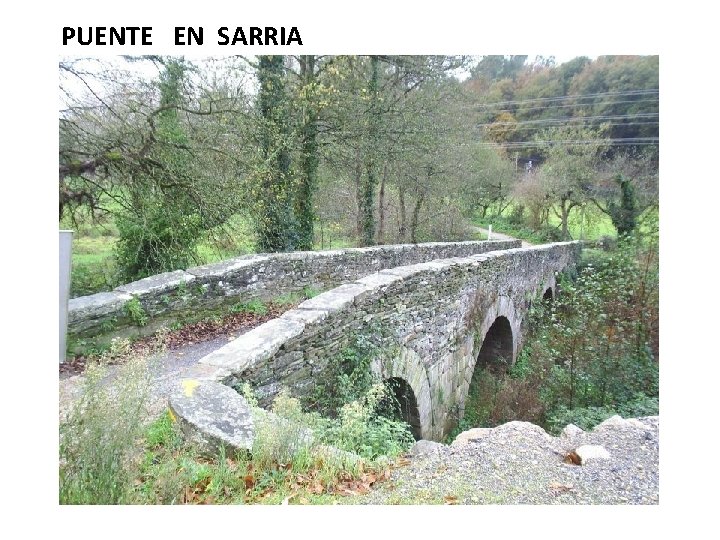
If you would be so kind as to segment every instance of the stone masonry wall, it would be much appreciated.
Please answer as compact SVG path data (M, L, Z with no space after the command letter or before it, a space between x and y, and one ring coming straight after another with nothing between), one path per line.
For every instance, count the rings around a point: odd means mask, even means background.
M240 337L202 359L196 374L231 384L249 380L267 405L282 386L289 386L296 396L308 396L326 368L330 359L337 356L360 335L376 342L382 352L373 362L373 369L384 378L401 376L412 388L418 403L423 438L440 439L450 430L462 413L475 362L486 333L499 315L509 319L513 335L513 362L522 341L522 321L531 300L540 297L547 288L555 288L555 275L575 265L580 251L579 243L558 243L433 261L383 270L323 293Z
M326 251L249 255L225 261L157 275L118 287L113 291L71 299L69 303L68 334L71 339L100 338L151 333L163 324L187 317L196 317L203 312L226 305L258 299L268 301L281 295L303 291L307 287L325 290L380 270L441 258L464 256L502 249L518 247L519 241L471 241L464 242L394 245ZM133 318L130 307L141 307L148 320L140 328L137 315Z

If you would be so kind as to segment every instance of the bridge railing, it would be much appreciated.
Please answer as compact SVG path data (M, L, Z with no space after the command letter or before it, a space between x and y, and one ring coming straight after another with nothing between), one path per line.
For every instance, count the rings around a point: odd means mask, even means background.
M216 263L160 274L117 287L112 291L71 299L69 303L68 324L68 337L72 342L107 343L112 337L150 334L161 326L180 320L198 317L221 307L257 299L268 301L283 295L301 292L307 288L325 290L384 269L442 258L467 256L475 254L518 247L519 241L470 241L391 245L323 251L247 255Z

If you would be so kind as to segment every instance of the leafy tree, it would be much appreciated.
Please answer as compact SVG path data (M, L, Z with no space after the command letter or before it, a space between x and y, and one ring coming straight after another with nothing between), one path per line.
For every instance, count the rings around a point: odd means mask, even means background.
M294 208L294 180L291 174L291 141L289 104L286 93L286 76L284 66L284 57L275 55L269 56L265 55L258 58L257 75L260 88L257 101L261 120L260 131L260 142L261 160L256 175L259 180L260 189L257 194L256 217L257 222L258 246L262 251L293 251L298 244L297 225Z
M602 212L609 216L619 236L630 235L635 233L639 217L646 209L657 205L658 201L657 187L657 152L651 147L640 153L631 150L621 153L617 153L610 159L603 162L600 167L601 173L590 188L589 198Z
M552 210L561 221L561 235L564 240L570 239L568 227L571 210L586 203L586 196L596 175L596 167L603 152L607 150L607 143L597 132L572 126L564 128L554 128L539 134L546 161L539 173L541 182L548 200L553 202Z

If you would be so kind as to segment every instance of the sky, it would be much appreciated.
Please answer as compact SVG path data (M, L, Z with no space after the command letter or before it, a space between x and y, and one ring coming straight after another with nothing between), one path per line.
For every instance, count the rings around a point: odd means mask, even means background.
M6 529L87 538L125 538L130 534L205 536L230 533L239 537L275 536L278 532L296 537L381 537L389 533L423 537L520 533L537 538L571 534L589 538L673 535L696 536L713 523L715 498L712 444L714 403L708 400L717 393L718 370L714 345L718 300L713 238L718 196L713 166L717 138L708 131L719 123L717 108L712 106L717 31L707 3L688 0L679 5L646 1L608 0L597 2L516 0L511 3L422 2L407 3L371 0L360 3L275 1L263 3L202 1L168 3L128 0L118 4L68 0L49 4L21 3L6 13L3 35L4 173L2 225L5 233L4 278L4 434ZM460 508L286 509L281 517L278 509L57 508L57 374L54 363L57 356L57 184L57 62L60 55L193 54L171 44L171 28L176 25L217 26L282 25L299 27L305 44L273 52L284 54L521 54L528 51L555 51L558 61L579 55L624 54L660 54L661 73L661 343L662 443L660 508ZM152 48L98 48L62 47L60 39L62 26L154 26L156 39ZM269 53L259 47L237 50L207 44L197 56Z

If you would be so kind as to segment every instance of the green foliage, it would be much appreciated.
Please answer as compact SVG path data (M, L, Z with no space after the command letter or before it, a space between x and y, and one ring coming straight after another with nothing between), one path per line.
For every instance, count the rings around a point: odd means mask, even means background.
M370 368L373 357L378 353L377 347L368 340L358 337L352 346L346 348L337 356L330 358L321 380L317 382L309 402L311 408L327 416L336 417L345 404L361 399L370 389L375 381Z
M306 299L310 299L315 297L322 293L323 291L319 289L315 288L311 286L305 286L303 289L303 294Z
M657 248L654 244L645 245L634 240L624 239L615 250L596 255L584 263L574 281L562 275L559 285L560 295L551 302L535 299L529 314L530 335L514 366L505 374L495 374L480 368L474 373L458 431L477 426L493 426L511 420L527 420L557 431L570 421L582 427L591 426L614 414L629 416L655 414L659 392L658 343L658 281Z
M184 208L170 205L166 201L146 200L138 203L133 213L119 215L116 221L120 236L116 246L116 260L123 282L129 282L163 272L187 268L200 262L196 249L196 245L200 239L203 231L200 217Z
M144 359L136 357L129 358L120 368L113 385L108 384L105 363L122 346L117 346L101 363L88 365L85 374L82 393L60 425L60 504L120 504L130 502L132 485L137 469L137 463L133 460L136 443L143 430L142 419L150 388L150 380Z
M360 399L347 403L340 408L337 420L327 424L322 433L322 438L330 444L346 451L355 453L367 459L373 460L381 456L387 456L394 457L407 450L413 443L414 439L407 424L401 421L395 420L378 413L378 408L384 399L388 397L388 387L381 383L375 383Z
M124 312L133 323L134 324L141 327L146 325L149 319L137 296L134 296L124 304L123 308Z
M230 307L230 313L249 313L262 316L268 313L268 308L262 300L258 299L253 299L246 302L237 303Z
M255 425L255 436L252 452L228 456L222 449L216 457L199 457L194 448L182 440L175 425L166 414L151 424L145 432L144 457L137 473L141 479L131 495L133 502L174 504L179 503L228 503L265 502L273 504L300 494L309 502L328 502L327 496L339 483L350 480L362 480L367 472L379 467L375 459L381 456L394 457L407 449L412 439L404 425L381 418L374 418L373 410L384 391L381 384L361 400L348 406L340 419L333 420L303 411L299 401L284 389L274 400L271 413L260 408L247 383L242 390L250 406Z
M649 397L640 392L631 400L615 406L595 407L578 407L571 409L561 406L553 411L547 420L547 427L551 432L558 433L567 425L572 423L585 430L589 430L605 420L615 415L619 415L625 418L634 418L659 415L659 401L657 397Z

